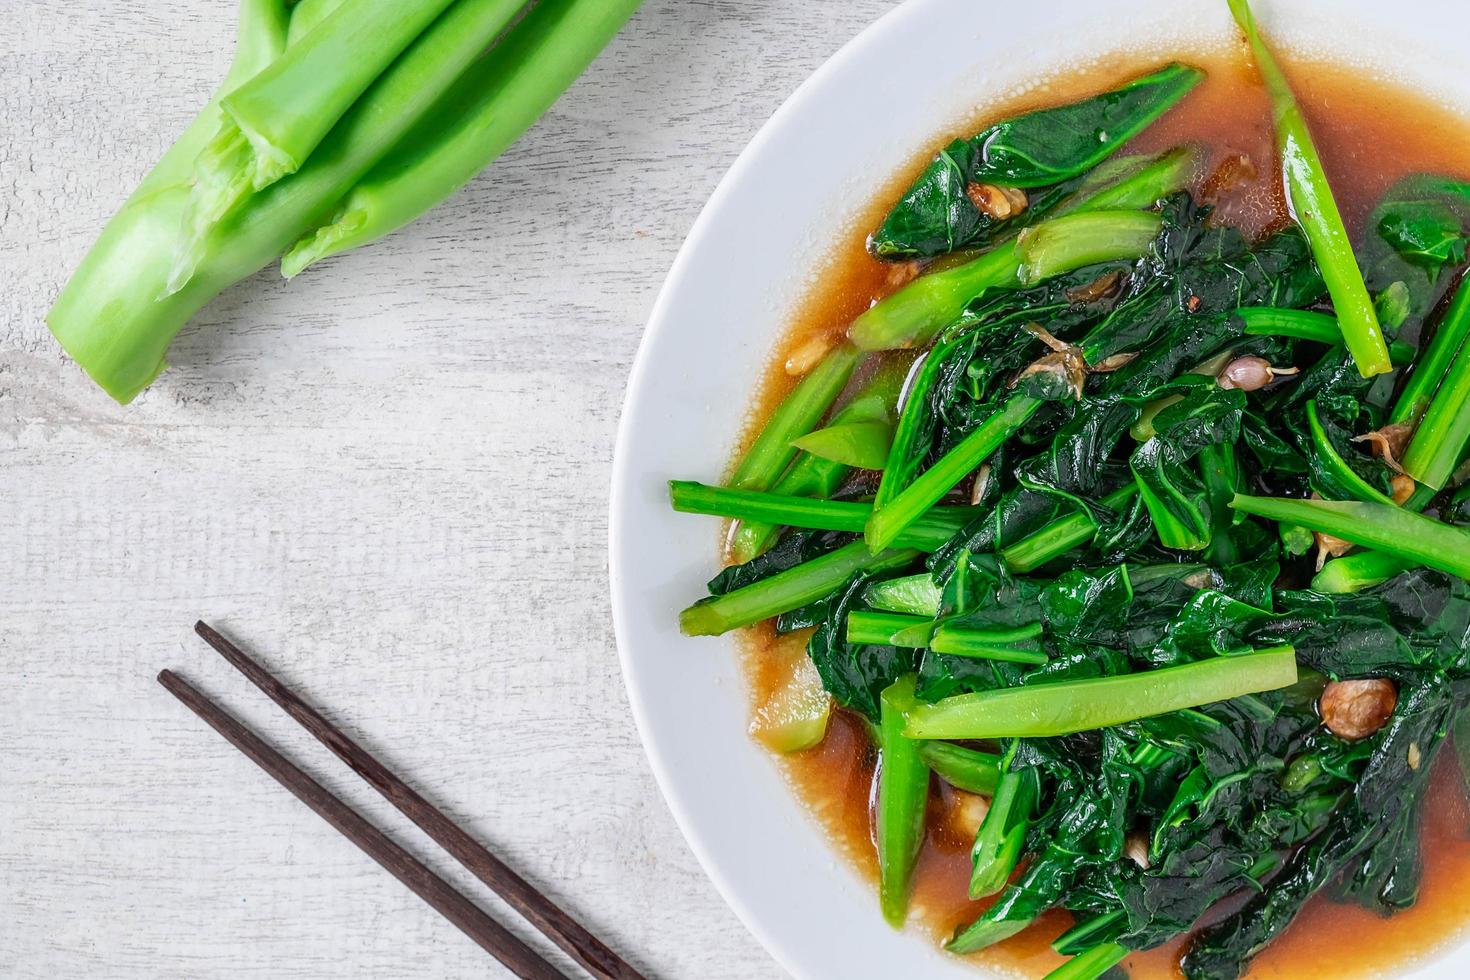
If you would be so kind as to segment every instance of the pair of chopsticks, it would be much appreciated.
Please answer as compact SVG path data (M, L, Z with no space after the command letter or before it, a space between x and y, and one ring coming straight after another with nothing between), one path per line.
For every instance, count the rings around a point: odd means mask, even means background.
M199 636L520 915L598 980L644 980L641 974L440 811L238 647L202 621L194 627ZM525 980L566 980L560 970L352 809L266 743L242 723L172 671L164 669L157 678L161 684L241 752L515 974Z

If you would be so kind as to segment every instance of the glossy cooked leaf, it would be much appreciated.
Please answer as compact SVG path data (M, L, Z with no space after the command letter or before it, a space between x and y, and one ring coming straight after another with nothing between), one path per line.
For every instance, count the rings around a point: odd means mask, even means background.
M1170 108L1203 78L1203 72L1184 65L1172 64L1114 90L1068 105L1035 111L996 124L968 139L955 140L941 151L889 213L870 240L871 251L881 257L924 257L985 243L1001 231L1013 229L1055 206L1074 188L1067 184L1097 165ZM1034 190L1028 208L1017 218L997 221L979 210L966 191L974 182Z

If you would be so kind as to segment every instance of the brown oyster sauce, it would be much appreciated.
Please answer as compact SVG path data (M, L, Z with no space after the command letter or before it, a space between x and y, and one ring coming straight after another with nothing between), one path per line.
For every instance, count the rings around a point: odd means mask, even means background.
M1234 51L1175 52L1117 58L1034 89L1024 98L990 103L941 134L869 202L857 202L850 227L838 235L826 265L814 269L816 285L795 309L789 332L772 357L746 435L751 438L794 382L783 369L788 353L816 337L841 338L852 318L895 288L890 267L867 256L864 239L900 192L946 141L1017 111L1060 103L1102 90L1175 58L1207 69L1209 77L1177 107L1127 148L1146 153L1193 141L1209 148L1194 190L1211 198L1211 177L1231 158L1243 155L1255 165L1256 178L1212 197L1221 218L1252 235L1287 220L1275 161L1268 99L1242 54ZM1470 847L1470 813L1450 747L1438 755L1421 835L1426 868L1417 905L1388 918L1358 906L1313 899L1289 929L1252 962L1249 978L1350 978L1391 972L1450 945L1470 919ZM1367 213L1386 186L1405 174L1422 171L1470 177L1470 122L1417 94L1336 66L1299 61L1287 64L1351 233L1358 236ZM780 760L795 791L862 876L877 882L869 803L875 758L860 722L838 711L821 745ZM917 871L912 921L940 941L985 906L967 899L970 841L946 825L955 794L936 777L931 790L929 828ZM1068 913L1053 911L1018 936L971 957L993 971L1038 978L1064 961L1047 944L1071 923ZM745 662L754 707L764 703L803 652L807 631L780 639L764 624L745 632ZM1175 977L1183 940L1124 961L1132 977Z

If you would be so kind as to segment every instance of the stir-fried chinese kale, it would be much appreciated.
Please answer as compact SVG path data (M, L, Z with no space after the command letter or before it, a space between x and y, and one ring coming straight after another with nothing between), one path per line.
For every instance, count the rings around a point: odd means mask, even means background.
M955 952L976 951L1018 933L1050 907L1071 910L1077 922L1054 946L1072 957L1055 977L1100 977L1128 954L1194 932L1181 963L1188 978L1235 978L1319 891L1387 912L1413 904L1422 867L1417 830L1431 765L1470 689L1470 469L1470 287L1460 284L1470 233L1470 186L1442 177L1410 177L1387 190L1354 251L1304 123L1243 2L1232 1L1275 103L1288 195L1302 221L1250 242L1191 193L1199 151L1187 146L1157 157L1118 156L1120 146L1186 95L1201 73L1175 64L1096 98L1007 120L947 147L893 208L869 243L878 258L924 262L916 279L866 311L775 412L725 487L671 483L676 509L736 519L736 560L680 618L686 634L718 634L774 617L777 631L811 630L807 653L826 696L807 697L785 748L802 749L820 738L831 703L866 717L878 752L875 836L884 916L904 922L932 778L991 799L974 844L971 898L990 900L947 944ZM1199 930L1204 913L1229 898L1233 911Z

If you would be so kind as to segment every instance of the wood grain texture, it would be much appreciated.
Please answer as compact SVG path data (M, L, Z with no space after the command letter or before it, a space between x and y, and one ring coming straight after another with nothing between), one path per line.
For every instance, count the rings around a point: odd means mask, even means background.
M286 283L267 272L221 296L175 344L172 371L127 410L111 404L59 351L41 323L45 308L106 219L191 115L225 67L235 17L230 0L5 0L0 46L0 708L0 978L461 978L505 975L480 950L209 732L153 682L159 667L172 665L382 825L459 888L475 883L190 634L201 615L245 641L448 812L651 976L754 980L781 975L706 881L659 797L637 739L619 678L605 592L606 489L622 389L649 306L681 240L724 169L789 91L893 0L651 0L584 78L504 159L428 220Z

